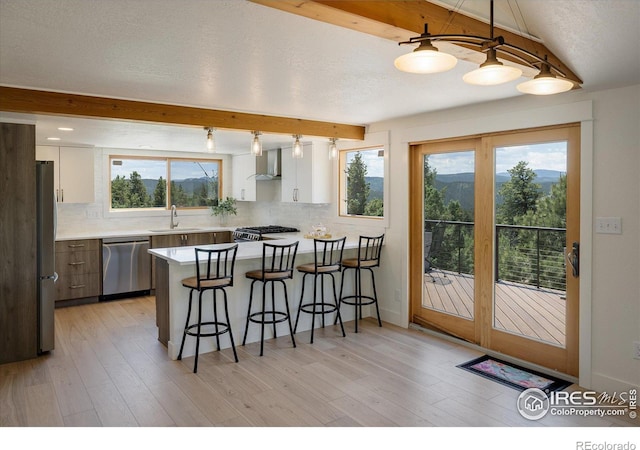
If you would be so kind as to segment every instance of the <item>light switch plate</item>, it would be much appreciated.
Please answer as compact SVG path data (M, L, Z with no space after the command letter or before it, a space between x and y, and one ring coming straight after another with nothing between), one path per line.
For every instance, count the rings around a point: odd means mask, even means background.
M621 221L621 217L596 217L596 233L605 234L622 234Z

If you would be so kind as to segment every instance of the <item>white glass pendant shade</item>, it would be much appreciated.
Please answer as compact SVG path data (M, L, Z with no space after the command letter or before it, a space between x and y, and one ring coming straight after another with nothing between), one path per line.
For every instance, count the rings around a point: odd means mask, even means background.
M215 152L215 142L212 128L208 128L207 131L206 147L208 152Z
M463 76L463 81L469 84L476 85L482 85L486 86L491 85L496 85L512 81L518 78L522 75L522 70L511 66L506 66L496 59L495 48L488 51L486 60L479 68L468 73Z
M251 154L255 156L262 156L262 145L259 139L260 132L253 132L254 136L251 146Z
M540 73L533 79L522 83L517 86L517 89L521 92L534 95L550 95L568 91L572 89L574 86L573 82L561 78L557 78L552 74L548 65L543 63Z
M421 74L427 74L447 71L453 68L457 63L457 59L452 55L438 51L439 50L426 41L413 51L395 59L394 64L397 69L405 72Z
M463 78L464 82L475 85L496 85L512 81L518 78L522 75L522 71L520 69L499 63L497 64L492 64L481 67L464 75Z
M573 83L567 80L550 77L545 77L541 78L536 78L520 84L516 88L521 92L536 95L550 95L568 91L573 88Z
M294 139L294 143L292 149L292 157L295 158L302 158L303 156L303 147L300 141L300 135L293 135Z

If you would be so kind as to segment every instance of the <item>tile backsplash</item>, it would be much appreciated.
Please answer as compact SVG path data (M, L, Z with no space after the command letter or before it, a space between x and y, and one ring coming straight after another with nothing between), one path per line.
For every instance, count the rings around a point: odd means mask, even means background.
M310 231L317 224L323 224L329 233L336 235L357 236L361 233L375 233L383 231L382 227L364 228L357 224L342 223L336 220L333 204L313 204L270 202L237 202L238 215L229 217L224 225L232 228L250 225L279 225L296 227L303 232ZM103 217L102 203L92 204L58 204L58 235L71 235L88 231L97 233L104 232L159 229L168 228L170 219L169 211L159 216L127 217L123 218L113 217ZM187 215L178 211L179 228L197 227L202 228L220 226L219 219L208 212Z

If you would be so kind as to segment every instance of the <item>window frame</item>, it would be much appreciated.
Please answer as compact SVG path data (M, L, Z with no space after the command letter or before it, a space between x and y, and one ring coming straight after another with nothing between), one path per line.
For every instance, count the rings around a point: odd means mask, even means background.
M366 134L364 142L358 143L362 145L352 146L354 143L344 142L338 142L339 146L338 156L335 160L335 172L337 175L334 180L336 204L335 207L335 220L339 223L360 226L380 227L389 228L391 206L389 202L390 179L389 160L389 131L380 131ZM349 215L342 213L343 197L345 194L346 184L345 186L346 178L343 171L347 152L372 150L374 149L383 150L384 154L383 158L384 168L383 172L384 176L383 187L383 216Z
M207 158L182 156L134 155L119 153L117 154L105 154L106 170L106 197L105 212L108 214L129 214L138 215L142 213L164 212L170 210L171 186L171 162L175 161L212 162L218 164L218 199L223 199L223 170L224 162L222 158ZM129 160L164 161L166 166L166 177L167 189L166 194L167 202L164 207L124 208L112 208L112 160ZM211 206L179 206L178 210L198 212L208 210Z

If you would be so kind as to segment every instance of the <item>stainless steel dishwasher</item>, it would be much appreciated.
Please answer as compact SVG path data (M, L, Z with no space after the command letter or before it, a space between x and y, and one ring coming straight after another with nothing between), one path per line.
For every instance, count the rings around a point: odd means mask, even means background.
M149 243L148 237L138 237L116 238L103 239L103 262L103 286L101 300L107 300L120 297L144 294L148 294L151 287L150 277L151 265L151 258L148 253Z

